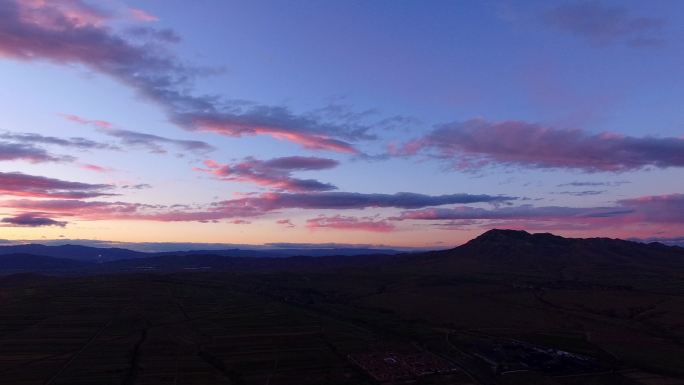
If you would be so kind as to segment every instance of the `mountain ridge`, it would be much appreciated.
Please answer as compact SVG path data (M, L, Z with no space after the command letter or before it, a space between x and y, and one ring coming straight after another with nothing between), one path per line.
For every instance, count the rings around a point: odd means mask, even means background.
M684 248L653 243L648 244L625 240L606 238L568 238L548 233L530 233L518 230L492 229L465 243L452 249L415 253L374 253L345 255L333 249L322 255L290 255L237 249L229 250L201 250L157 253L146 253L114 248L92 248L74 245L52 246L34 245L0 247L0 270L16 270L31 271L31 261L35 260L35 271L51 271L68 270L103 273L115 271L173 271L211 269L219 271L316 271L343 268L411 269L416 268L452 273L462 271L524 271L542 274L557 272L560 279L577 279L585 272L594 272L607 266L623 269L663 268L684 269ZM62 258L63 252L76 251L72 258ZM37 253L7 253L7 250L18 251L30 250ZM26 256L26 262L22 265L17 261L18 255ZM51 264L46 258L56 259ZM70 264L64 261L73 261L79 263ZM12 259L3 257L13 255Z

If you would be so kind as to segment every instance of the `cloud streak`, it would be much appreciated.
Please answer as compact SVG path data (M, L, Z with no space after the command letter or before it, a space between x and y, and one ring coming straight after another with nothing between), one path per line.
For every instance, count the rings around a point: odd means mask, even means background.
M378 220L372 217L364 217L360 218L347 216L336 215L327 217L323 216L318 217L307 220L306 225L310 230L327 229L351 231L384 232L390 232L396 229L395 225L385 220Z
M117 147L104 143L97 142L89 139L78 137L62 138L51 136L46 136L34 133L25 133L5 132L0 134L0 139L3 139L15 142L32 145L36 144L51 145L84 150L109 149L118 149Z
M108 135L119 139L124 145L138 147L146 148L152 153L165 154L167 151L164 146L169 145L176 147L181 150L192 152L198 154L205 154L216 149L207 143L202 141L192 140L186 140L172 139L156 135L127 130L110 128L101 128L100 131Z
M403 212L400 216L392 219L399 220L459 220L482 219L553 219L582 218L606 218L620 216L627 214L633 213L633 209L626 207L608 207L580 208L556 206L536 207L529 205L522 205L522 206L487 209L468 206L464 206L453 208L432 208L420 210Z
M86 119L77 115L71 115L65 114L63 118L76 123L97 127L98 131L119 140L126 146L145 148L152 153L162 154L167 153L165 146L168 145L174 146L182 150L200 154L205 154L214 150L216 148L203 141L173 139L156 135L134 131L115 128L111 122L100 120L94 120Z
M154 205L120 202L70 200L71 194L56 194L69 199L35 200L25 199L0 202L0 206L18 210L51 213L57 216L73 216L87 220L144 220L166 222L189 221L209 222L227 219L240 219L261 216L281 210L294 209L329 209L342 210L361 209L373 207L398 208L408 209L462 203L502 203L516 198L500 196L460 194L439 195L435 196L410 193L384 194L371 194L340 192L298 193L278 193L274 192L217 202L202 208L192 209L185 207Z
M373 207L378 208L402 208L406 209L453 204L474 203L502 203L517 199L513 197L503 196L460 194L431 195L403 192L392 194L373 194L346 192L322 192L318 193L266 193L258 196L220 202L227 208L236 205L255 207L265 211L294 208L307 209L360 209Z

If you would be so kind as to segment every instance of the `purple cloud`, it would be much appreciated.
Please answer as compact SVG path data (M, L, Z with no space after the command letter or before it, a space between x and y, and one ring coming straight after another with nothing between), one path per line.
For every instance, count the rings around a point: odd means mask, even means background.
M395 154L409 155L421 152L433 153L452 162L454 168L462 170L473 170L496 164L542 168L555 168L576 169L588 172L609 171L618 172L652 167L663 168L684 166L684 138L670 137L663 138L647 137L638 138L609 133L592 134L578 129L556 129L536 124L519 121L490 122L482 119L440 125L423 137L406 144L399 150L395 150Z
M24 227L37 227L54 226L65 227L68 222L59 221L34 213L26 213L11 217L7 217L0 220L1 223L11 226Z
M611 181L603 182L581 181L572 181L574 182L565 183L557 185L557 187L593 187L604 186L608 187L621 186L621 185L630 183L632 182L626 181Z
M112 188L114 186L103 184L92 184L67 181L39 176L30 175L16 172L12 173L8 173L0 172L0 195L7 195L46 198L54 198L77 199L87 198L113 195L104 191Z
M483 219L546 219L577 218L602 218L620 216L633 212L634 210L630 208L618 207L606 207L584 208L566 207L558 206L536 207L529 205L524 205L515 207L505 207L490 209L486 209L467 206L463 206L454 208L431 208L404 212L398 217L392 218L396 220L460 220Z
M585 38L595 44L605 44L623 42L633 46L652 46L662 43L662 31L666 22L660 18L637 16L631 15L626 8L604 5L594 1L583 1L576 3L571 3L559 6L547 12L544 17L546 22L560 30Z
M550 230L557 229L573 229L618 228L638 224L649 224L654 231L659 226L667 230L672 230L672 225L684 226L684 218L681 214L684 210L684 194L672 194L668 195L647 196L617 201L614 206L602 207L569 207L555 206L537 207L529 205L488 209L466 206L447 208L428 208L417 210L406 211L391 219L396 220L441 221L445 220L454 221L483 220L482 226L494 227L503 226L522 228L533 228ZM494 220L501 221L493 223L488 221Z
M6 132L0 134L0 139L3 139L30 145L37 144L52 145L64 147L73 148L84 150L103 149L119 149L108 144L97 142L89 139L78 137L66 138L62 138L50 136L46 136L34 133L22 133Z
M0 142L0 161L8 161L21 160L33 163L51 162L72 161L75 159L69 156L59 156L50 154L46 150L27 144L4 142Z
M220 202L219 205L225 207L253 207L263 211L294 208L307 209L360 209L372 207L387 207L408 209L451 204L478 203L502 203L517 199L513 197L501 196L464 194L428 195L403 192L392 194L371 194L347 192L320 192L316 193L266 193L258 196Z
M172 139L156 135L127 130L110 128L101 128L100 131L108 135L119 139L124 144L128 146L134 146L147 148L151 153L166 153L167 151L163 145L171 145L177 147L182 150L200 154L205 154L216 149L207 143L202 141Z
M295 156L291 156L289 157L283 157L271 159L263 162L266 167L274 169L287 170L321 170L335 168L340 163L335 160L327 158Z
M377 232L390 232L396 229L394 224L385 220L378 220L372 217L365 217L359 218L346 216L336 215L331 217L321 216L307 220L307 228L312 230L323 229L358 231Z
M562 195L579 196L587 196L600 195L606 192L606 190L585 190L581 191L566 191L552 192L552 194Z
M142 220L170 222L179 221L197 221L204 222L238 218L239 219L260 216L283 209L361 209L371 207L393 207L409 209L460 203L500 203L515 199L511 197L482 195L454 194L436 196L408 193L386 194L371 194L336 192L322 192L318 193L268 193L218 202L203 208L193 209L189 207L177 206L150 205L122 202L87 201L64 199L42 200L15 200L0 202L0 206L19 210L44 212L62 216L72 216L87 220ZM71 195L63 194L66 199Z

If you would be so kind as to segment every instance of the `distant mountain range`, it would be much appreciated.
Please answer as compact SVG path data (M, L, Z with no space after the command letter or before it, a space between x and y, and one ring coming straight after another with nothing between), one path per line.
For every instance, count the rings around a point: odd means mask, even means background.
M60 258L38 255L17 253L11 254L0 255L0 272L5 271L35 271L39 272L70 269L76 269L88 267L91 264L71 259Z
M131 250L123 248L103 248L69 244L56 246L51 246L39 244L24 244L20 245L0 246L0 256L12 254L28 254L67 259L85 262L99 263L130 259L147 258L160 256L201 255L210 255L230 257L246 257L283 258L295 256L302 256L315 257L335 255L342 256L347 256L373 254L397 254L402 251L384 248L301 248L245 249L234 248L221 250L185 250L161 252L144 252Z
M150 256L149 254L120 248L99 248L75 245L48 246L39 244L26 244L24 245L0 246L0 256L11 254L31 254L49 257L69 259L77 261L88 262L106 262L125 259L142 258Z
M503 230L491 230L465 244L454 249L416 253L403 253L389 249L314 249L246 250L241 249L147 253L118 248L98 248L74 245L48 246L35 244L0 247L0 272L41 272L100 273L142 271L254 271L258 272L283 271L316 271L340 268L356 268L406 271L410 270L439 273L444 272L486 272L490 274L501 272L543 276L560 280L577 280L596 275L604 276L651 269L684 271L684 248L656 243L648 244L617 239L599 238L582 239L566 238L549 234L531 234L523 231Z

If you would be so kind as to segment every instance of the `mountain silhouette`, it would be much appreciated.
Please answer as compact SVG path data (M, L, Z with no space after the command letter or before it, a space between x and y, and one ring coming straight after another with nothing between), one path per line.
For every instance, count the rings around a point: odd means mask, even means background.
M495 273L516 273L561 280L582 280L627 274L631 271L684 269L684 248L653 243L647 244L610 238L568 238L546 233L533 234L523 231L493 229L460 246L446 250L417 253L391 254L386 250L382 253L346 255L338 249L329 249L329 255L321 255L319 249L311 256L252 250L184 251L178 252L146 253L114 248L96 248L72 245L56 246L35 245L7 246L0 248L0 270L48 271L77 270L84 273L139 270L156 271L210 270L219 271L314 271L362 267L372 269L403 272L412 270L442 274L472 272Z

